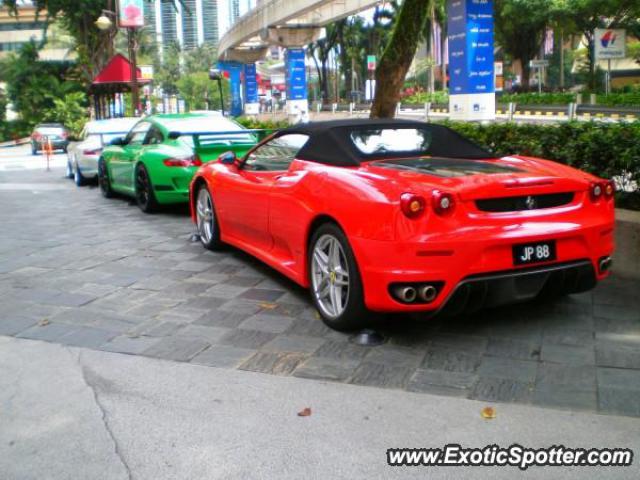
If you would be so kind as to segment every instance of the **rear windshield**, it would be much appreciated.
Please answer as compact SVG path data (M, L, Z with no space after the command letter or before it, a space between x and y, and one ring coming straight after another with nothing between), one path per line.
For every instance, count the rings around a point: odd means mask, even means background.
M449 128L426 126L422 127L366 127L352 129L349 133L349 139L361 157L361 160L380 158L389 158L401 156L439 156L453 158L490 158L491 154Z

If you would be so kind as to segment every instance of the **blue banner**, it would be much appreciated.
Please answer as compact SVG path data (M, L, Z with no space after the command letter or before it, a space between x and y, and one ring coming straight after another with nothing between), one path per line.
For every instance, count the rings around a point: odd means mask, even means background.
M306 71L305 60L305 51L301 48L287 48L285 57L286 85L287 100L307 100L307 95Z
M493 0L448 0L447 8L448 18L450 94L467 94L494 93L495 89L494 80L494 33Z
M234 62L218 62L218 68L229 73L231 97L231 103L230 114L233 116L238 116L242 115L243 111L241 88L241 76L243 68L242 64Z
M245 103L259 103L258 92L258 87L256 71L256 67L255 63L250 64L244 64L244 97Z

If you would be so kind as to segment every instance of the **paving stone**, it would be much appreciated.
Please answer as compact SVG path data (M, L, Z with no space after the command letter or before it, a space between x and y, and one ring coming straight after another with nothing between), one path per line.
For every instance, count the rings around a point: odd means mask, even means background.
M206 290L203 294L204 295L211 297L223 298L227 300L231 298L236 297L243 293L247 291L247 287L229 285L222 283L214 285Z
M480 354L485 353L489 338L475 335L461 335L449 333L439 333L430 335L430 341L431 345L436 347L443 346L450 348L456 348L466 352L472 353L471 352Z
M472 373L476 372L482 360L482 356L478 354L462 352L451 348L437 346L429 347L422 362L421 367L425 369L450 371L451 372L463 372Z
M635 391L640 396L640 370L620 369L616 368L598 367L597 370L597 380L599 389L609 388Z
M350 343L346 341L327 340L314 352L313 356L318 357L341 361L348 360L354 360L358 361L368 354L371 348Z
M260 312L263 308L259 304L252 301L240 299L233 299L224 303L220 306L220 310L224 310L239 314L244 314L248 316L256 314Z
M257 349L264 345L275 338L277 334L253 330L236 329L231 331L226 335L220 339L219 343L222 344L243 348L252 349Z
M477 372L480 376L485 377L514 380L522 382L531 382L535 380L538 364L535 362L515 359L511 358L495 357L491 357L485 356L478 367Z
M229 333L232 329L221 327L217 327L191 324L186 326L180 330L179 336L188 337L200 338L210 343L217 343L221 338Z
M369 363L380 363L385 365L401 367L406 367L415 369L420 363L424 355L422 351L405 347L390 345L383 345L371 348L365 358L365 361Z
M142 336L137 337L123 336L117 336L100 346L100 349L106 351L121 353L136 355L142 354L146 350L160 342L162 338Z
M260 350L274 352L297 352L310 354L314 352L323 344L325 340L316 337L284 334L277 336L267 343L262 346Z
M212 345L212 346L195 356L191 361L191 363L223 368L236 368L250 357L256 353L256 351L251 349L240 348L224 345Z
M640 417L640 390L631 390L603 387L598 389L598 409L600 412L614 415L623 415L636 417Z
M594 305L594 317L599 318L603 318L615 321L616 322L635 322L640 321L640 309L632 305L627 306L619 305Z
M488 401L527 403L531 400L533 389L533 384L505 378L492 378L480 376L477 381L468 398L479 400Z
M262 277L242 276L232 276L225 280L224 284L228 285L244 287L252 287L256 285L262 281Z
M573 365L595 365L595 351L593 346L584 347L569 345L546 344L542 346L541 356L541 360L545 362L552 362Z
M350 383L361 385L372 386L386 388L405 388L413 371L411 368L390 366L384 364L363 362L356 370L351 378Z
M411 376L407 390L414 392L420 392L451 396L457 396L462 397L467 396L477 379L477 375L470 373L433 370L419 369Z
M24 338L54 342L58 341L61 337L73 331L79 327L76 326L54 323L50 323L44 326L36 325L18 334L17 337Z
M209 346L208 342L198 339L173 336L164 338L143 352L144 355L163 359L186 362L190 360Z
M359 361L354 359L340 359L320 357L314 356L306 360L295 369L293 375L297 377L303 378L341 382L346 382L352 376L359 364Z
M539 344L535 344L523 341L510 339L489 338L488 345L487 344L486 355L524 360L538 360L540 357L540 348Z
M32 318L27 318L15 316L5 318L0 318L0 335L15 335L33 326L38 322Z
M238 296L241 298L251 300L267 302L274 302L284 295L284 292L279 290L275 290L255 288L250 288Z
M595 388L591 390L577 390L569 385L560 385L562 384L550 385L536 385L532 398L532 403L540 406L544 406L564 408L575 410L583 410L594 411L597 407L597 394Z
M276 315L270 315L258 314L248 318L237 326L242 329L256 330L270 332L278 334L284 332L291 326L294 321L293 318Z
M556 326L554 327L546 328L544 332L543 339L544 344L579 346L593 345L594 341L594 334L592 330L585 330L567 329L563 326Z
M56 341L68 345L87 348L96 349L108 341L116 336L116 333L106 330L85 326L79 326L72 331L58 338Z
M315 319L308 319L298 318L287 332L290 334L305 335L323 337L330 333L331 331L319 318Z
M203 296L198 297L190 300L188 305L190 308L203 310L204 311L214 311L219 309L219 307L228 301L228 299L222 298L211 297Z
M132 336L137 336L144 335L154 337L165 337L176 334L184 325L179 323L169 322L159 322L156 320L150 320L128 330L130 331L126 332Z
M235 313L223 310L214 310L204 314L192 323L202 325L224 327L231 328L235 328L248 318L248 315Z
M296 368L299 364L308 358L308 355L301 353L282 352L278 353L266 352L258 352L240 365L239 369L243 370L280 375L290 375Z
M634 346L605 344L605 345L596 345L596 362L598 366L605 367L614 367L640 370L640 346L636 347Z
M553 388L557 386L564 386L569 387L574 390L589 391L595 391L596 387L596 369L592 366L579 366L565 365L550 363L539 363L536 379L536 384L541 387Z

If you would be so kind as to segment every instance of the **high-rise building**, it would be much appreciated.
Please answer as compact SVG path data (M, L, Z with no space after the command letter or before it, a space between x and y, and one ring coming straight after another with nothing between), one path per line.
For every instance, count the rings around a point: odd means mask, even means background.
M204 44L217 45L219 38L219 29L218 0L185 0L181 2L170 2L158 0L154 0L145 4L145 18L147 27L155 30L156 38L162 53L171 43L178 43L183 50L193 49Z

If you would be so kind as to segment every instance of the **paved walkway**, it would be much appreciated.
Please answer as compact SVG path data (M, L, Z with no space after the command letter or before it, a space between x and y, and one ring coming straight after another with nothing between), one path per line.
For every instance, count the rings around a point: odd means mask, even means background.
M50 172L17 168L34 160L23 147L9 158L3 150L0 162L0 334L67 345L223 368L481 400L640 417L640 299L638 282L614 277L600 285L594 292L570 297L552 304L529 304L483 312L470 317L422 322L418 319L387 317L377 327L389 338L385 345L369 349L351 344L347 336L325 328L307 299L307 293L253 258L233 249L213 254L190 240L192 227L186 211L181 209L145 216L128 199L103 199L95 187L77 189L58 166ZM6 160L13 166L9 172L1 168Z
M533 467L522 474L516 467L387 467L386 450L391 447L438 448L450 443L480 448L494 443L506 448L515 442L526 447L625 447L640 452L640 420L586 413L574 413L517 405L498 405L494 420L484 420L480 414L485 402L261 374L82 349L36 341L0 337L0 472L3 480L79 479L104 480L244 479L428 479L582 479L587 478L638 479L640 470L637 458L631 467ZM296 414L308 406L312 413L306 418Z

